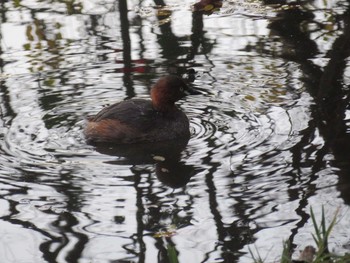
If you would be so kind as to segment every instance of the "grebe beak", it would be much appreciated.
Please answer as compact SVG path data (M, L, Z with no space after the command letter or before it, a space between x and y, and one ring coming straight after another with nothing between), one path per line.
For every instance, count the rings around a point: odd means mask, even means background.
M193 88L186 85L186 87L183 92L184 92L184 93L186 96L191 95L199 95L203 94L199 91L195 89L193 89Z

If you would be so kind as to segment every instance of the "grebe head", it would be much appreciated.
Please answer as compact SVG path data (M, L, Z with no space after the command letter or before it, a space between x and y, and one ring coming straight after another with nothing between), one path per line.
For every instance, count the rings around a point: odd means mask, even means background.
M170 75L161 78L157 81L151 90L151 97L153 106L156 110L165 111L174 107L174 103L182 98L187 95L192 94L197 94L193 90L189 88L182 78L175 75Z

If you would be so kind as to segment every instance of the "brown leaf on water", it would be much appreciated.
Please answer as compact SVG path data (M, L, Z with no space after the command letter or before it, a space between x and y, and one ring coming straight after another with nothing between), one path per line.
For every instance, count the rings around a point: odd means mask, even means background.
M157 16L160 17L167 17L171 15L171 11L167 9L159 9L157 12Z
M210 4L209 4L205 6L204 6L203 10L206 11L212 11L210 10L214 9L214 5Z
M165 230L167 231L162 231L156 232L153 236L153 237L158 238L167 237L171 237L175 235L176 233L176 231L174 230Z

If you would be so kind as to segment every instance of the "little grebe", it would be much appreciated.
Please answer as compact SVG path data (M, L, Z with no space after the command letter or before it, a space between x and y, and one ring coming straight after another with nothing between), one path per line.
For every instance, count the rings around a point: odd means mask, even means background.
M188 94L194 93L179 76L169 75L159 79L151 90L151 100L137 99L126 100L109 106L101 110L97 115L89 117L84 131L87 141L91 143L108 142L119 144L142 143L157 142L178 139L189 139L190 135L189 126L189 121L185 113L176 107L175 102L179 100Z

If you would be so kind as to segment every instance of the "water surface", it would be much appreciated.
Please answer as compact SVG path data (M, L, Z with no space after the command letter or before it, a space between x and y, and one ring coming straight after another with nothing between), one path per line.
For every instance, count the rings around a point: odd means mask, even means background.
M339 209L339 219L330 239L330 249L342 255L350 249L349 214L350 165L349 100L350 69L349 52L350 40L349 3L345 1L312 1L298 5L283 3L243 1L224 1L222 7L212 13L193 12L194 1L77 1L28 1L1 2L0 97L1 102L0 151L0 253L5 262L167 262L167 249L175 248L180 262L253 262L249 250L258 251L269 262L278 261L284 240L290 240L295 250L294 257L307 245L313 245L310 206L314 209L317 218L321 217L321 207L325 208L328 223ZM85 118L109 104L132 97L146 98L153 83L160 77L170 73L180 75L203 94L185 98L178 104L190 118L192 135L189 142L150 153L147 147L134 148L96 147L87 144L82 134Z

